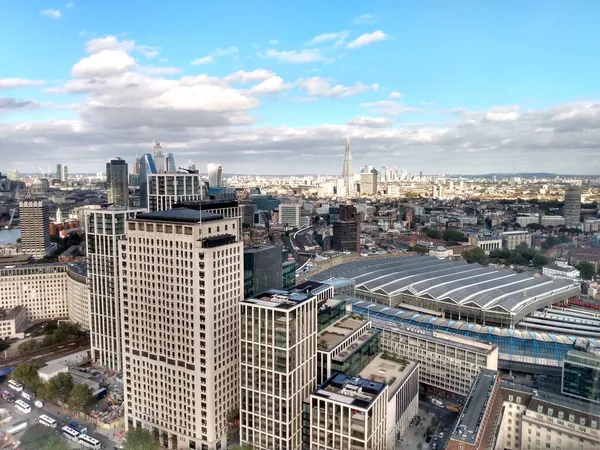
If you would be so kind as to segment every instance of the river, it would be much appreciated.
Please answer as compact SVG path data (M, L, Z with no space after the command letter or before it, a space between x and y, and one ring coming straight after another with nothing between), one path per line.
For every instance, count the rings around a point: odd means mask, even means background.
M22 230L13 228L14 229L0 229L0 245L12 244L16 243L17 239L21 237L21 231Z

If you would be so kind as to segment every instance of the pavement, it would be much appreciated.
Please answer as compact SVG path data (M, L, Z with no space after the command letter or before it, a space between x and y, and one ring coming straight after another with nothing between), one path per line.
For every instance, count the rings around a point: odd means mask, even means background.
M444 449L450 436L450 432L458 414L447 409L437 407L429 401L419 401L418 415L421 421L413 421L406 432L403 437L396 442L395 450L415 450L419 449L426 450L433 450L435 445L436 450ZM431 426L435 426L435 431L428 435L426 430ZM439 438L439 432L443 432L443 438ZM428 444L427 441L428 436L432 437Z

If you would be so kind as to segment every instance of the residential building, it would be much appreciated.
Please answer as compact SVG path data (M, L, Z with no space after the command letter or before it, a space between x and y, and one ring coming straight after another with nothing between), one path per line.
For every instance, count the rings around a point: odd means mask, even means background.
M289 290L293 289L296 284L296 275L297 265L295 260L291 260L283 262L282 267L282 289Z
M600 448L600 409L598 405L513 383L502 382L500 386L500 397L503 412L502 419L497 431L496 450L540 450L553 449L570 450L574 449L583 450L595 450Z
M47 200L43 198L26 198L19 202L21 237L21 252L25 254L31 255L36 259L41 259L49 255L56 249L56 245L51 242L50 237L50 226L49 205Z
M473 384L459 417L455 424L446 448L448 450L487 450L492 448L496 437L495 433L497 428L500 424L502 400L499 393L500 381L499 372L483 369Z
M339 219L333 222L332 245L332 250L347 252L360 252L360 231L359 222L355 205L340 205Z
M581 228L581 202L582 192L580 187L576 186L570 186L565 189L563 214L565 221L565 226L568 228Z
M297 204L283 204L283 203L279 205L279 223L289 228L300 228L300 217L301 205Z
M243 293L243 244L240 238L241 219L237 205L223 205L211 204L212 212L204 210L202 205L141 214L128 220L126 241L122 244L123 257L118 260L123 281L121 303L123 318L121 325L124 360L123 378L124 382L126 428L141 427L150 430L162 446L170 449L225 450L227 446L228 418L239 405L238 359L239 339L238 325L239 311L238 305Z
M311 394L304 406L305 412L304 450L385 450L387 446L387 424L388 386L385 382L379 382L343 374L335 374Z
M144 209L148 209L148 178L150 175L159 173L155 164L152 154L147 153L141 156L140 163L140 168L138 181L139 185L140 207Z
M357 376L365 366L379 354L379 331L371 328L371 322L358 317L345 316L320 332L317 337L317 385L321 385L326 380L331 377L334 372L344 373L348 375Z
M514 250L518 246L522 244L528 245L526 246L531 248L532 238L532 234L527 231L508 231L501 233L503 244L503 248L510 250Z
M222 186L222 175L223 167L220 165L212 163L207 164L207 169L209 184L210 187L217 188Z
M66 277L66 300L68 316L70 321L78 325L85 330L90 330L90 304L89 287L87 281L87 264L83 263L67 264Z
M256 450L300 450L302 445L302 403L316 387L317 319L317 297L309 289L293 291L270 290L240 303L240 386L241 390L240 405L240 442L251 444Z
M270 289L282 289L283 284L281 246L250 246L244 249L244 298L250 297Z
M106 173L107 187L108 203L114 206L121 207L129 207L129 199L128 166L125 160L117 157L109 159L106 165Z
M380 349L392 355L420 363L420 381L429 386L465 396L469 393L472 383L479 374L481 369L498 370L498 348L487 342L449 334L438 331L428 331L415 329L398 324L393 326L382 321L374 320L372 325L381 329L380 344Z
M583 347L577 344L581 341L586 340L577 340L574 350L568 352L563 362L562 381L562 393L579 399L593 402L600 403L600 349L595 348L591 349L588 341Z
M119 275L119 268L121 264L121 253L118 242L126 237L126 220L134 217L139 213L145 211L140 209L135 210L121 207L108 207L87 211L86 222L86 233L90 307L90 330L92 359L102 366L118 371L122 371L121 311L120 304L122 284ZM147 247L153 248L149 241ZM145 260L153 266L158 265Z
M202 200L202 182L199 174L189 173L151 173L147 175L147 199L146 204L149 212L162 211L172 209L176 204L184 202L197 202Z
M564 265L551 264L542 268L542 273L547 276L553 279L568 279L575 280L579 279L580 275L579 270L572 266Z
M319 304L318 315L318 332L320 332L336 322L347 314L346 309L346 303L342 300L333 298L329 298L324 302Z

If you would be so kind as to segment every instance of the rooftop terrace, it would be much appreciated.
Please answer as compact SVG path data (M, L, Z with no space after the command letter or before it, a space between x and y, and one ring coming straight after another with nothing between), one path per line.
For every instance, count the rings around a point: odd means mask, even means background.
M335 374L316 390L313 395L324 397L342 404L364 409L368 408L382 392L386 389L387 385L383 383L343 374Z
M286 310L291 309L308 300L314 296L310 293L273 289L264 292L253 297L245 299L241 302L246 303L253 304L265 307L277 308Z
M333 349L346 339L349 336L368 323L368 320L353 318L349 316L344 317L328 327L319 334L317 339L319 346L319 350L329 350Z
M169 210L138 214L136 220L185 223L195 223L219 220L223 219L223 215L187 208L175 208Z
M411 361L399 359L384 353L381 353L366 366L359 374L362 378L375 381L389 385L388 398L392 398L405 379L410 375L418 363Z

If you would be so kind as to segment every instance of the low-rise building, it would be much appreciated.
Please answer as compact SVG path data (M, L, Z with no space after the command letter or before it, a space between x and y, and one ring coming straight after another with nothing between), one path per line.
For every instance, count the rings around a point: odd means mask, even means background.
M15 338L24 338L24 332L29 324L26 311L22 306L17 306L11 309L0 311L0 338L4 339Z
M532 234L527 231L509 231L501 233L502 238L503 248L510 250L514 250L518 246L524 243L527 247L531 247L532 238Z
M439 247L431 248L429 250L428 255L432 257L435 257L439 259L445 259L453 256L454 254L453 250L448 249L442 246L437 246Z
M570 279L575 280L579 278L580 274L579 270L574 267L570 266L551 264L542 268L542 273L547 276L553 279Z

